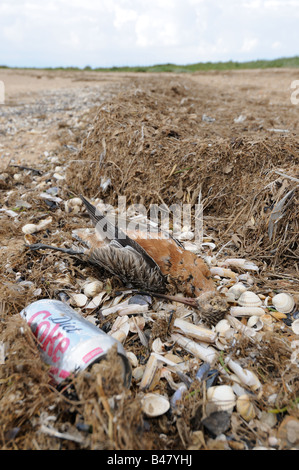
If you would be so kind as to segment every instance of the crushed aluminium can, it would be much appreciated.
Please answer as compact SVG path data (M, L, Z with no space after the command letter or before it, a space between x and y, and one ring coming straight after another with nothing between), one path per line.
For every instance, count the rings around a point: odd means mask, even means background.
M104 359L112 346L116 345L118 354L123 370L123 374L124 384L129 387L131 379L131 367L124 348L120 342L107 334L84 318L68 305L58 300L47 299L43 299L32 303L21 311L20 314L27 322L39 342L40 346L41 357L50 367L49 374L53 383L59 384L72 374L75 374Z

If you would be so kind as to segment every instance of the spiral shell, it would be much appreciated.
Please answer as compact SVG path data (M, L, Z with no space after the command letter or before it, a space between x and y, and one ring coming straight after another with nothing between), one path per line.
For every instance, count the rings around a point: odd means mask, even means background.
M295 301L294 299L290 294L286 293L279 293L273 297L272 302L273 306L277 309L276 310L282 313L291 313L295 306Z
M248 307L258 307L262 305L262 302L258 295L251 291L244 291L246 292L242 293L238 300L238 304L241 306Z

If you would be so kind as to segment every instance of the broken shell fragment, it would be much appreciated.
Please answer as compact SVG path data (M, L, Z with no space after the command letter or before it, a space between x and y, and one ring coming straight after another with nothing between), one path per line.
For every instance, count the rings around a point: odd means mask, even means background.
M93 299L86 305L85 309L94 309L98 307L103 303L104 299L105 295L106 297L106 292L104 291L93 297Z
M263 328L264 324L260 317L255 315L253 315L248 319L247 324L247 326L251 328L253 328L257 331L259 331Z
M172 334L171 339L176 342L180 346L184 348L184 349L200 359L209 363L214 364L218 358L219 354L214 348L203 343L200 344L194 341L179 334Z
M118 316L115 321L111 329L108 334L112 336L115 339L122 343L125 341L129 332L129 317L127 316Z
M243 384L248 386L249 387L254 391L255 391L261 387L261 384L257 376L251 371L242 367L239 363L233 360L228 357L228 358L225 359L225 363L236 375Z
M210 270L211 274L214 276L226 277L234 279L236 279L237 275L236 273L229 269L221 267L211 267Z
M277 309L276 310L282 313L291 313L295 306L295 301L294 299L290 294L286 293L279 293L273 297L272 302L273 306Z
M230 314L235 317L242 316L259 316L264 315L265 311L264 309L260 307L240 306L235 306L230 308Z
M84 285L84 289L83 290L84 294L88 297L94 297L98 294L103 290L103 283L99 281L92 281L94 282L90 282Z
M241 306L248 307L258 307L262 305L262 302L258 295L251 291L244 291L246 292L242 293L238 300L238 304Z
M297 335L299 335L299 319L297 319L292 323L291 327L293 332Z
M37 232L37 225L35 224L26 224L26 225L22 227L22 232L27 235L28 234L32 234Z
M256 414L255 408L249 396L250 395L245 394L240 396L239 396L236 402L236 408L238 412L241 416L243 418L248 422L253 419L255 418Z
M129 351L127 351L126 354L129 360L132 367L137 368L138 366L138 360L136 356L133 352Z
M143 313L147 311L149 307L148 304L144 305L134 304L128 304L128 301L125 301L118 304L108 308L103 309L101 313L102 313L103 317L113 313L117 313L120 315L126 315L139 313Z
M133 333L138 333L138 329L139 329L143 330L145 326L146 322L144 317L139 315L140 316L132 317L129 320L129 331Z
M223 264L225 266L232 266L246 270L260 271L257 265L251 261L247 260L243 258L233 258L231 259L226 259Z
M81 207L83 203L81 199L76 197L73 198L65 202L65 211L68 213L72 212L77 213L80 211L80 205Z
M176 318L173 326L178 329L185 334L195 338L201 341L212 343L215 341L217 334L213 331L209 329L189 322L180 318Z
M167 397L154 393L148 393L142 398L141 403L143 412L149 417L155 417L160 416L164 414L168 411L170 407L170 403Z
M86 295L82 294L76 294L72 296L71 297L70 301L71 305L79 307L83 307L86 305L87 301L88 300Z
M233 390L231 386L225 385L221 385L217 386L213 386L207 389L207 399L208 403L215 405L216 411L228 411L228 412L232 411L236 403L236 397Z
M38 224L27 224L22 227L22 232L25 234L32 234L40 231L44 229L50 225L52 221L52 217L49 217L45 219L40 221Z
M162 364L158 358L152 353L150 356L149 360L147 362L140 384L140 389L143 390L149 390L155 386L157 380L159 380L160 376L160 370L162 366Z
M230 300L235 301L239 299L239 298L247 289L247 287L242 283L238 282L228 289L226 295L229 301Z

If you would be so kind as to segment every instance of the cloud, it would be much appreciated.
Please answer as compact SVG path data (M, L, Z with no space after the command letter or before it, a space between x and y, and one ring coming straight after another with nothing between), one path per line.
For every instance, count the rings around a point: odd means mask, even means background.
M0 42L1 46L0 63L19 66L63 66L75 65L79 66L146 65L169 62L182 64L203 61L248 60L262 58L273 58L277 54L290 56L298 54L298 42L299 0L204 0L49 0L45 2L34 0L2 0L0 7Z

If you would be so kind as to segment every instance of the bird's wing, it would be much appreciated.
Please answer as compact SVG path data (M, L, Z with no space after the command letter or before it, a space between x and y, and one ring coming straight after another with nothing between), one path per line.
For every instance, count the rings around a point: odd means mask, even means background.
M137 242L131 238L115 225L110 222L104 215L99 212L97 208L88 201L86 199L84 196L80 195L80 197L90 217L92 222L96 228L101 229L101 235L105 229L104 233L107 234L107 238L112 242L114 246L121 248L130 248L136 251L147 263L151 268L160 270L159 266Z

